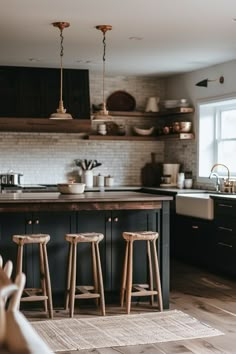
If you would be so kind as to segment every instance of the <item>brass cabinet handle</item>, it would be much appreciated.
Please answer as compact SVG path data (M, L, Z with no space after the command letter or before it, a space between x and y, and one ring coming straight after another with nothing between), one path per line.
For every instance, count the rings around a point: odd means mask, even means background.
M119 221L118 217L115 217L114 220L114 222L118 222Z
M192 229L199 229L199 226L195 225L192 225Z
M234 206L230 205L219 203L218 206L222 207L226 207L231 208Z
M28 220L27 223L28 225L32 225L32 220Z
M39 219L37 219L33 222L38 225L39 223Z
M112 220L110 216L107 220L107 222L111 222Z
M219 226L218 229L231 232L234 230L232 228L228 228Z
M231 244L227 244L223 242L218 242L217 244L221 246L228 247L228 248L232 248L233 246Z

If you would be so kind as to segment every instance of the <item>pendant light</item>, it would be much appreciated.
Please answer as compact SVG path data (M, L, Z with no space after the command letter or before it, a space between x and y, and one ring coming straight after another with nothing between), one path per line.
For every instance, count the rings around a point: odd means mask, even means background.
M72 118L71 114L67 113L66 114L66 110L63 105L63 53L64 55L63 40L64 40L63 33L64 28L66 28L70 26L70 23L66 22L56 22L52 23L52 25L60 30L60 95L59 106L56 113L51 114L50 119L72 119Z
M106 52L106 33L108 30L112 30L112 26L110 25L97 25L95 28L99 30L103 33L103 58L102 56L103 64L103 89L102 87L103 96L102 109L98 112L95 113L93 119L98 120L108 120L112 119L112 118L106 108L105 95L105 70Z

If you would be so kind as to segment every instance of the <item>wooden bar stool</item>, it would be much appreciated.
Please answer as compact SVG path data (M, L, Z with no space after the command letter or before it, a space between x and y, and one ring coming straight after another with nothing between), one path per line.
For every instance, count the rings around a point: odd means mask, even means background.
M131 305L131 300L132 296L151 296L151 304L153 307L154 301L154 295L157 295L157 304L160 311L163 311L163 306L161 286L159 269L157 253L156 245L156 241L159 235L157 232L147 231L142 232L123 232L122 236L126 241L126 246L124 262L122 279L121 298L121 305L123 308L125 294L126 292L126 311L128 315L130 313ZM141 240L146 241L147 245L148 266L149 272L149 284L133 284L133 245L134 241L139 241ZM154 289L153 282L154 278L156 285L156 289Z
M22 274L23 255L24 245L37 244L39 245L40 273L41 288L25 288L21 299L21 303L22 302L44 301L44 307L46 312L48 312L50 318L53 318L53 309L52 296L50 276L48 263L47 248L47 244L51 237L47 234L27 234L25 235L13 235L12 239L18 246L16 274Z
M104 291L102 271L100 257L99 246L99 242L104 239L104 235L100 233L79 233L75 234L66 234L64 239L70 243L69 253L68 272L67 284L66 301L65 307L67 311L70 304L70 317L73 317L74 313L74 307L75 299L100 299L100 304L101 312L104 317L105 313L105 306ZM83 285L77 286L76 283L77 257L77 243L91 243L92 257L92 265L94 282L94 286L87 285Z

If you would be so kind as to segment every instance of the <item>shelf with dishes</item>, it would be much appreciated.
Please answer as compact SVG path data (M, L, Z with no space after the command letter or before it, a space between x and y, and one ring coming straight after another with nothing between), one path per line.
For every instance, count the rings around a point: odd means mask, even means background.
M86 139L93 140L98 140L103 141L101 140L107 141L116 140L141 141L154 141L175 140L190 140L194 139L194 134L192 133L176 133L174 134L149 136L133 135L106 135L92 134L87 136Z
M158 112L151 112L131 111L109 111L110 116L119 117L151 117L155 118L156 117L160 117L176 115L189 113L193 113L194 112L194 108L192 107L177 107L173 108L167 108Z

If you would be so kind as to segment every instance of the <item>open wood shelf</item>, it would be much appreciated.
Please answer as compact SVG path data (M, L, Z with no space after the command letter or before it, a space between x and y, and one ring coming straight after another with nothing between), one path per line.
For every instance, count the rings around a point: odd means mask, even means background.
M176 108L172 108L157 112L149 112L129 111L109 111L109 114L112 116L117 116L136 117L160 117L164 116L180 114L193 113L194 111L195 110L191 107L178 107Z
M127 136L129 135L124 136L120 136L104 135L106 136L100 135L88 135L85 139L94 140L106 141L109 140L117 140L136 141L155 141L174 140L189 140L194 139L194 134L192 133L180 133L178 134L172 134L156 136L131 136L133 135Z
M91 119L76 119L60 120L45 118L18 118L0 117L0 132L31 132L50 132L73 133L89 133L91 130Z

